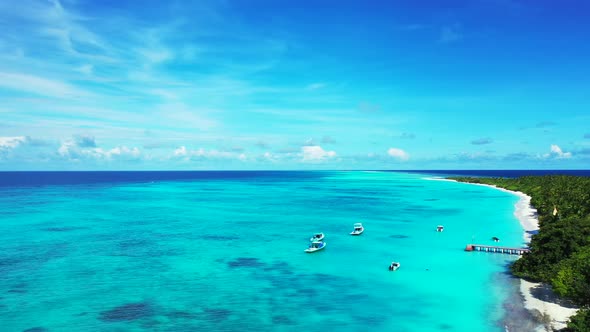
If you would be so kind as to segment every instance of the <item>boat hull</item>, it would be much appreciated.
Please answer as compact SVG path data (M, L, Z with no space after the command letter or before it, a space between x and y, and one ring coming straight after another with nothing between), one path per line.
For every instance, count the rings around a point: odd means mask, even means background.
M325 242L324 245L322 247L314 248L308 248L304 250L307 253L312 253L322 250L326 247L326 246Z
M350 235L355 235L353 236L361 235L364 231L364 229L363 229L359 231L356 231L356 230L350 233Z

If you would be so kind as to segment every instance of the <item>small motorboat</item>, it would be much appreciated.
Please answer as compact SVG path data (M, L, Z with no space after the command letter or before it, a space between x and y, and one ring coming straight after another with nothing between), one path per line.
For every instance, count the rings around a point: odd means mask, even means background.
M444 230L444 226L440 225L438 225L436 229L437 232L443 232Z
M355 223L354 226L354 230L349 234L352 235L359 235L363 233L364 232L364 228L362 224L363 223Z
M313 241L315 242L311 242L308 248L306 249L305 250L306 253L312 253L323 249L326 247L326 243L322 241Z
M499 242L501 240L499 238L494 236L493 238L492 236L492 240L495 242Z
M398 262L392 262L389 267L389 271L395 271L402 265Z
M318 241L322 241L324 238L324 233L315 233L310 239L311 242Z

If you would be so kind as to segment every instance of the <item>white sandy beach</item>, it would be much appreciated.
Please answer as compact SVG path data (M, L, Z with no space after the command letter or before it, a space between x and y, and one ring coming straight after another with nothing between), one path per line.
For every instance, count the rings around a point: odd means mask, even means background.
M540 327L537 331L551 331L565 328L569 317L575 314L578 309L569 308L558 304L558 297L546 286L540 283L534 283L521 279L520 289L525 300L524 307L535 314L540 313L545 316L550 317L551 321L550 326ZM515 210L514 214L519 221L525 232L523 237L526 244L530 243L532 237L539 229L539 224L537 216L537 211L530 203L531 197L521 192L511 191L491 185L472 183L465 183L465 184L485 186L489 187L516 195L520 197L519 201L515 205ZM543 299L539 299L533 295L533 290L542 289ZM456 182L458 181L441 178L424 178L428 180L447 181Z

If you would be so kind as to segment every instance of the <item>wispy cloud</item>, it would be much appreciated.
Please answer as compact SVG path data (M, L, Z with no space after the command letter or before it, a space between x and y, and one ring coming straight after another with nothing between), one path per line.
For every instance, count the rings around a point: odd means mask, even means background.
M590 148L582 148L575 151L574 151L576 155L590 156Z
M557 123L553 121L541 121L534 124L535 125L522 126L518 129L523 130L527 130L532 129L547 132L549 131L551 127L556 127Z
M138 49L137 51L140 56L145 59L144 65L149 66L157 64L173 59L174 55L170 50L163 48L157 49L159 48L153 48L149 49Z
M321 83L317 82L319 83L314 83L310 84L305 88L308 90L318 90L323 88L327 85L325 83Z
M521 161L531 159L534 157L529 154L529 153L522 152L519 152L515 153L510 153L504 156L502 159L508 161Z
M309 138L307 139L303 142L303 146L314 146L318 145L314 142L313 138Z
M29 49L35 47L43 47L45 59L51 59L56 55L66 56L78 59L95 60L104 60L108 58L107 51L109 47L101 37L85 26L91 19L83 15L71 12L64 7L60 1L54 0L52 1L29 1L17 4L9 2L3 2L0 6L0 13L5 19L22 23L19 27L22 33L26 35L26 39L20 39L24 43L19 45L24 55L30 53Z
M463 33L462 35L460 25L456 24L453 24L453 25L441 27L443 28L440 31L440 35L438 40L440 43L447 44L459 41L463 38Z
M161 149L170 148L174 146L174 143L170 142L154 141L150 141L152 142L147 142L142 145L143 149L150 150Z
M414 133L404 132L399 135L399 138L404 139L415 139L415 137L416 137Z
M323 136L321 140L321 143L324 144L336 144L336 141L330 136Z
M472 145L484 145L493 143L493 139L492 139L488 137L483 137L485 138L481 138L473 140L471 142Z
M552 121L540 121L542 122L538 122L535 126L537 128L544 128L551 127L556 125L556 123Z
M399 30L404 31L414 31L421 30L425 29L429 27L429 25L423 24L406 24L408 25L403 25L398 27Z
M79 66L81 67L76 68L76 70L83 74L88 76L93 74L93 65L87 64L83 65Z
M181 146L173 151L173 157L189 161L213 159L232 159L239 160L243 161L247 159L247 155L243 153L225 151L221 151L213 149L207 150L203 148L196 149L192 150L187 149L185 146Z
M217 125L217 121L207 118L205 114L211 111L195 109L182 102L174 102L170 103L161 104L156 107L156 113L161 123L179 127L190 127L205 130L209 129Z
M83 91L77 87L62 81L50 79L33 75L18 73L0 72L0 87L13 90L15 91L56 98L61 98L82 97L91 95L87 91Z
M495 160L496 158L497 157L489 153L479 152L462 152L454 155L454 158L459 161L484 161Z
M269 144L267 142L261 141L257 141L255 144L255 146L261 149L265 149L269 148Z
M377 104L374 104L366 102L361 102L358 107L359 111L363 113L374 113L379 111L381 107Z

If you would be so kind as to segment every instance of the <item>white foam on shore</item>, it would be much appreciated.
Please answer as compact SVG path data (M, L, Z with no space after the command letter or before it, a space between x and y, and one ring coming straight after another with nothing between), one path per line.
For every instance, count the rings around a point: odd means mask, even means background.
M541 327L536 331L546 331L548 332L565 328L569 318L577 312L577 309L561 306L558 302L559 298L547 287L543 287L543 283L534 283L521 279L520 290L524 298L524 307L530 311L538 311L542 314L551 318L551 327ZM484 186L489 187L516 195L520 197L519 201L515 205L515 210L514 214L519 221L525 232L523 237L526 244L529 244L533 234L539 231L539 224L537 216L537 211L530 203L531 197L521 192L513 191L486 184L459 182L467 184ZM533 289L543 288L544 292L543 299L539 299L532 295ZM435 177L422 179L429 180L458 182L454 180Z
M545 331L549 332L555 330L559 330L565 328L570 317L576 313L578 309L561 306L558 302L560 298L552 292L550 288L545 286L541 283L534 283L521 279L520 290L525 299L524 307L530 311L537 310L542 314L551 317L551 328L542 329L539 331ZM543 294L543 300L533 296L532 291L539 288Z

